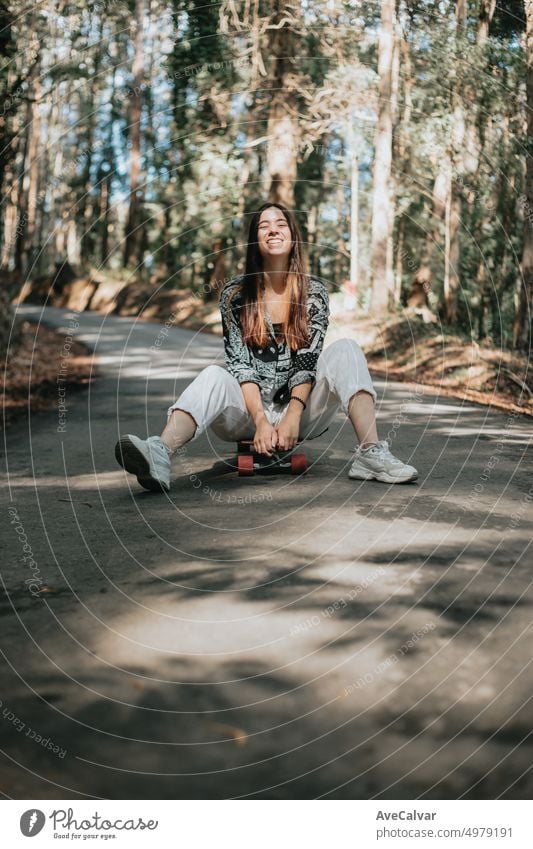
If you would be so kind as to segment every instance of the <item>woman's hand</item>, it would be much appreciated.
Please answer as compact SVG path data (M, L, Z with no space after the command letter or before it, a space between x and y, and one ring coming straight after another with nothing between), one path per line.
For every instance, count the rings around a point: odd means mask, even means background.
M276 429L270 423L263 412L256 420L256 430L253 443L254 449L257 453L272 456L272 449L276 448L277 440L277 436Z
M299 437L300 423L300 416L299 412L288 409L277 428L278 447L283 450L292 450L295 446Z

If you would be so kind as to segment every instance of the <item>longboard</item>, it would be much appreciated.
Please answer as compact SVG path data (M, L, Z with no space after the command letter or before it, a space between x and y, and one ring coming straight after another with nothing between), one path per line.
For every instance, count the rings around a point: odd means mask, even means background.
M255 451L252 440L242 440L237 443L237 468L239 476L252 476L257 472L268 472L285 471L295 475L305 474L307 470L307 457L305 453L293 453L274 449L272 456L259 454Z

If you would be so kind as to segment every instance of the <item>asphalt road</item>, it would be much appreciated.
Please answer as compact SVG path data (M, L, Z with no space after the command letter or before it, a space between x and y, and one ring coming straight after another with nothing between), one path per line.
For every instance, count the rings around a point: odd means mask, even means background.
M325 435L307 447L313 465L306 477L274 476L238 479L231 465L235 447L204 436L174 466L174 483L168 496L144 492L115 462L113 448L119 433L159 434L168 405L200 368L222 357L220 339L163 325L46 308L45 322L69 330L96 350L100 375L88 390L66 390L63 412L36 413L7 432L3 517L2 688L0 699L1 792L11 798L359 798L364 799L531 798L533 792L532 703L532 533L531 420L378 380L380 435L391 439L395 453L419 467L418 483L402 486L350 481L346 474L354 444L350 427L340 417ZM20 313L37 318L42 309L24 306Z

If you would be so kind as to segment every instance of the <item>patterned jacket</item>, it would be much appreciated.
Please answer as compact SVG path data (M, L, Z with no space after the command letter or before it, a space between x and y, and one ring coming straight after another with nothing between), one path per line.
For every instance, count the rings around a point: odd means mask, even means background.
M238 316L243 302L240 289L245 277L240 276L229 281L222 291L220 300L226 364L227 369L240 383L253 382L259 385L263 399L280 404L288 403L291 389L299 384L309 382L314 383L318 358L321 352L329 318L329 301L326 286L316 277L308 277L307 307L309 322L309 339L306 347L292 352L284 340L277 342L274 327L267 313L267 322L270 333L270 340L265 348L244 344ZM231 307L228 316L228 306L231 301Z

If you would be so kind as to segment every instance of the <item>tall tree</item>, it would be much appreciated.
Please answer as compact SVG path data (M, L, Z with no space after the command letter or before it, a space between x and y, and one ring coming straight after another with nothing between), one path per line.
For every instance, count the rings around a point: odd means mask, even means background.
M462 61L466 40L467 0L456 0L456 40L454 53L456 60L450 85L451 109L451 130L447 162L448 169L445 208L444 281L444 295L443 312L445 320L450 324L455 324L457 320L458 296L460 285L462 193L461 188L464 170L463 165L463 143L465 136L465 112L463 94L464 69Z
M143 236L141 226L141 203L140 184L141 148L141 126L143 95L142 94L144 78L144 21L145 7L144 0L135 0L135 19L134 56L132 70L132 85L130 119L130 172L129 203L124 250L124 265L137 264L142 260L142 252Z
M386 313L392 306L394 295L394 281L390 246L392 235L390 207L392 203L391 190L392 146L393 125L391 100L392 96L395 16L395 0L381 0L381 26L379 36L379 46L378 69L379 81L378 114L375 135L375 152L373 180L371 270L372 281L371 311L377 315Z
M524 222L523 235L523 248L520 266L520 274L521 282L515 316L513 331L513 346L527 350L531 349L533 322L532 318L533 302L533 0L525 0L526 30L526 54L527 60L526 81L527 145L525 155L525 177L524 192L521 199Z
M39 73L40 63L36 63L33 67L29 81L32 89L32 97L26 102L26 121L23 129L24 141L19 178L18 207L19 211L16 242L15 247L15 268L24 279L30 269L35 246L34 242L37 208L41 122L40 117L40 97L42 88ZM40 53L37 34L34 30L30 48L37 53Z
M269 38L268 53L271 70L269 80L270 90L270 99L267 130L268 143L266 159L269 179L268 196L270 201L284 204L289 208L294 208L294 188L296 179L300 141L300 134L293 77L296 54L296 38L295 29L297 22L295 7L290 7L282 0L273 0L271 20L268 29Z
M104 0L104 6L98 10L99 16L95 43L92 47L92 70L89 81L88 92L81 92L82 104L80 111L85 113L84 123L86 127L86 148L84 154L83 172L81 176L81 193L78 205L78 215L81 231L81 251L83 256L92 256L95 244L94 234L95 200L92 195L94 185L92 176L95 150L95 137L98 120L98 97L101 86L100 71L102 66L105 48L104 35L104 28L108 11L107 6L108 0ZM89 38L93 35L91 26Z

